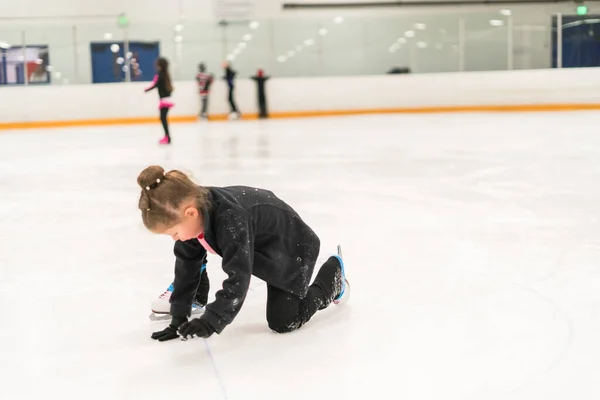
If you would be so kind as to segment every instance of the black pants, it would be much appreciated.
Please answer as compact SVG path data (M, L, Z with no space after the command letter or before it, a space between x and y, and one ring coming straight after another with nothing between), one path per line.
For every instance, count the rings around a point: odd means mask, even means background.
M167 115L169 111L169 108L165 107L160 109L160 119L166 136L170 138L168 123Z
M205 115L207 113L208 103L208 96L202 96L201 99L202 107L201 111L201 115Z
M208 302L208 297L210 289L210 283L207 272L205 268L202 272L200 281L199 286L197 290L195 300L204 307Z
M310 287L305 298L301 299L291 294L281 290L271 285L267 285L267 304L266 315L269 328L278 333L287 333L296 330L309 321L312 316L316 313L321 303L322 291L317 287Z
M259 118L268 118L268 114L267 109L265 92L258 94L259 112Z
M238 112L234 99L234 89L235 88L231 87L229 89L228 101L230 105L231 111L232 113L237 112Z
M340 265L336 258L332 257L323 264L316 277L314 282L308 288L305 298L300 298L271 285L267 285L267 300L266 315L269 328L278 333L287 333L298 329L311 319L311 318L318 310L326 308L333 300L340 290L339 283L337 287L335 282L341 282L341 272Z

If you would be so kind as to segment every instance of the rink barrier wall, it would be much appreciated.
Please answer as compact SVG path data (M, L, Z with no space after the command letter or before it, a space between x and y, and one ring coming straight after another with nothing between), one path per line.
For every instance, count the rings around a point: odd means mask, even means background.
M390 114L462 113L483 112L543 112L600 110L600 104L553 104L551 105L523 105L503 106L435 107L359 110L347 110L275 113L270 115L268 119L277 119L315 117ZM128 125L156 124L159 120L155 117L141 117L137 118L75 120L23 122L14 122L0 123L0 130L41 129L48 128ZM191 123L197 121L197 115L189 116L176 116L168 118L170 123ZM227 113L210 116L210 122L229 120ZM241 120L258 120L258 114L244 114Z
M433 74L295 78L274 78L267 82L267 96L270 118L292 118L372 114L486 112L541 112L587 110L600 110L600 68L561 69ZM142 124L158 124L158 95L154 92L144 94L145 82L89 85L6 87L0 88L0 129L18 129ZM172 97L176 105L169 116L171 123L187 123L195 121L200 101L194 81L177 81ZM239 79L236 88L236 101L244 119L256 119L256 84L248 79ZM209 109L212 122L226 120L228 107L226 84L217 79L211 93Z

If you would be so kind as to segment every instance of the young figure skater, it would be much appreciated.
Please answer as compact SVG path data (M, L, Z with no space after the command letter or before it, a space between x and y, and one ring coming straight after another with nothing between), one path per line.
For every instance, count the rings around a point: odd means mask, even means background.
M145 89L145 93L157 87L159 96L159 101L160 119L164 130L165 136L158 142L161 144L171 144L171 139L168 124L167 114L174 105L170 98L173 88L168 68L169 66L168 60L160 56L156 63L157 74L155 75L151 85Z
M270 77L264 75L264 71L262 69L258 69L257 74L251 77L257 84L257 92L259 112L259 118L261 119L268 118L267 106L266 99L265 86L266 82Z
M199 71L196 76L196 80L198 84L202 106L200 114L200 118L204 119L208 119L208 113L207 115L208 105L208 98L210 87L213 81L213 75L206 72L206 67L204 63L200 63L198 67Z
M235 84L234 80L237 73L231 68L231 64L228 62L224 62L223 66L225 74L224 78L227 82L228 86L228 100L230 107L231 111L229 115L229 119L240 119L240 114L235 102L234 95Z
M340 255L331 256L321 267L313 283L310 282L320 248L320 239L291 207L268 190L242 186L226 187L205 187L197 185L180 171L166 172L160 166L151 166L139 173L138 182L142 189L139 202L143 223L150 232L171 236L175 240L174 251L176 258L174 289L170 296L171 324L162 331L153 333L152 338L163 341L181 337L185 339L196 336L206 338L221 331L233 321L243 305L253 275L267 282L266 318L270 329L281 334L301 328L317 311L348 298L349 289ZM200 279L199 265L208 252L222 256L222 267L228 276L212 302L207 305L201 317L187 321Z

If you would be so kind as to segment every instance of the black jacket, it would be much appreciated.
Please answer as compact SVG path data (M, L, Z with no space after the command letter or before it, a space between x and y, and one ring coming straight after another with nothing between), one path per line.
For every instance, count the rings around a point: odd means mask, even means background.
M167 79L164 72L162 71L156 74L154 79L152 85L146 88L146 92L150 91L156 88L158 88L159 98L163 98L170 97L172 92L166 88Z
M265 85L266 81L271 78L268 76L253 76L250 78L257 82L257 87L259 96L264 95L265 91Z
M320 248L320 239L290 206L275 196L271 191L243 186L221 187L208 187L210 206L204 213L204 238L215 252L223 258L222 267L229 277L223 283L223 288L217 292L215 301L207 305L202 317L219 333L235 318L244 301L253 275L278 288L301 298L305 297ZM186 241L176 241L174 248L176 257L174 289L170 298L172 316L189 316L192 304L200 279L200 266L206 257L206 251L197 239Z
M230 89L232 89L234 86L234 80L236 73L237 72L233 71L230 67L227 67L225 70L225 74L224 78L227 82Z

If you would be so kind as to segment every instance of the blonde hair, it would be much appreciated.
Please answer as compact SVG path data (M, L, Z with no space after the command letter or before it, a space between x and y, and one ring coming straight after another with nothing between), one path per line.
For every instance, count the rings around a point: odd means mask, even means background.
M138 206L141 211L144 225L147 229L153 231L159 228L169 228L180 222L182 216L181 209L183 203L191 200L195 201L195 206L201 214L209 207L208 189L196 184L184 173L177 170L173 170L166 173L162 167L154 165L146 168L139 174L137 181L142 190L140 196Z

